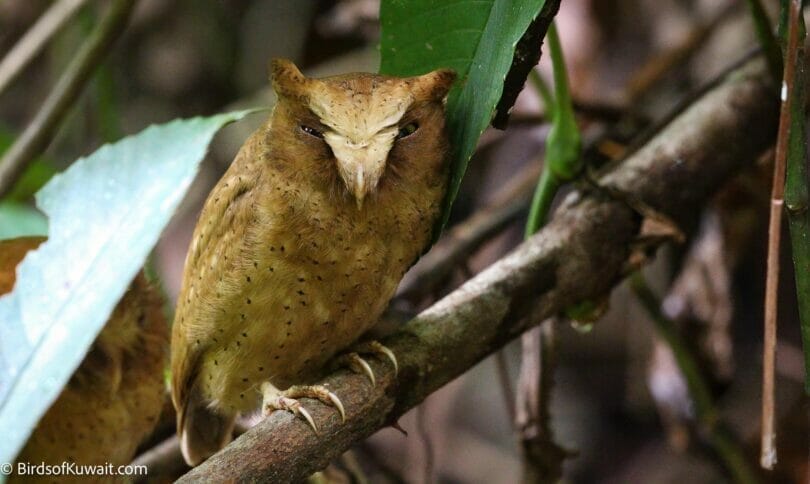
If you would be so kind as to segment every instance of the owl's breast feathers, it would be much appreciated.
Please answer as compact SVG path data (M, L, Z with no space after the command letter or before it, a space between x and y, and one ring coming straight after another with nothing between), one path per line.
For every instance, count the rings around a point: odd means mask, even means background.
M252 409L258 402L260 383L268 380L280 389L313 378L328 359L351 344L380 317L402 276L427 245L444 193L444 185L395 187L358 209L352 200L330 191L313 189L302 176L275 169L271 162L258 166L261 136L259 131L247 142L204 206L188 257L173 330L173 394L180 413L193 388L213 407L231 413Z

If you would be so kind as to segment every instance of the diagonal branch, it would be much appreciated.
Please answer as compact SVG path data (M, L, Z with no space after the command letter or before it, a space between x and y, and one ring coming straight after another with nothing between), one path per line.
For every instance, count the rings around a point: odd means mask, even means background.
M619 201L594 194L578 192L568 198L545 229L405 325L403 329L383 342L399 356L400 374L395 378L389 365L374 360L371 365L378 376L375 388L363 376L340 371L323 380L341 398L346 408L346 423L341 423L337 412L314 401L306 402L320 428L319 436L292 415L277 411L213 457L181 478L178 482L297 482L324 466L354 444L389 424L429 395L531 327L578 302L602 298L623 278L641 226L638 214ZM736 70L673 121L645 146L599 180L660 211L682 224L692 219L706 199L742 166L753 162L759 153L773 142L778 104L764 61L756 60Z
M0 159L0 196L7 194L31 161L38 156L47 148L60 125L96 69L111 50L115 41L123 32L138 0L113 0L105 15L74 57L56 84L31 122Z

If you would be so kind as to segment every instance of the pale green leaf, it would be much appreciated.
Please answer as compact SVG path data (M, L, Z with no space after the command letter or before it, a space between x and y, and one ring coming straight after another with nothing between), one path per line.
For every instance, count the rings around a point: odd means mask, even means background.
M239 119L250 111L242 111L204 118L174 121L164 125L151 127L138 134L101 148L89 157L79 160L63 173L54 177L36 196L38 205L50 220L50 239L27 256L18 268L18 276L14 291L0 299L0 427L4 436L0 441L0 462L12 462L39 419L59 394L148 255L188 188L214 134L225 124Z

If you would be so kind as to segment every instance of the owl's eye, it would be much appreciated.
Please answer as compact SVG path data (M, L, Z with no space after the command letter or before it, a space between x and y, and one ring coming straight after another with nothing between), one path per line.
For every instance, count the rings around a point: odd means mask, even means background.
M413 122L409 123L401 128L400 129L397 135L397 139L401 139L411 135L417 131L419 127L417 123Z
M309 126L303 125L301 125L300 128L301 130L311 136L321 139L323 139L323 133Z

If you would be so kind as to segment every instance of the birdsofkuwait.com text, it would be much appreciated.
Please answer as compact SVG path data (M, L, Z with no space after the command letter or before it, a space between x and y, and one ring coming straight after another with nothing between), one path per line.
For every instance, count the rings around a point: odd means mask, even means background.
M114 476L147 476L147 467L144 465L115 465L111 463L96 465L79 465L74 462L63 462L57 465L47 464L43 462L37 464L25 462L17 462L14 470L17 475L42 476Z

